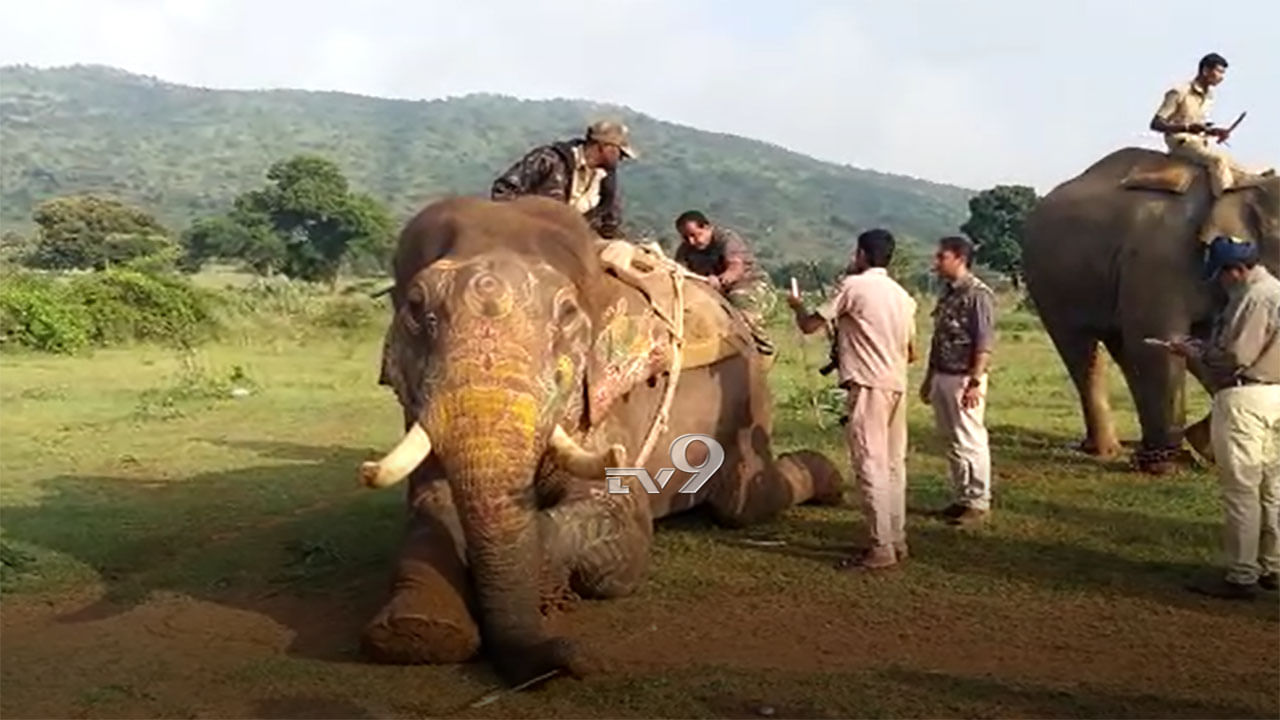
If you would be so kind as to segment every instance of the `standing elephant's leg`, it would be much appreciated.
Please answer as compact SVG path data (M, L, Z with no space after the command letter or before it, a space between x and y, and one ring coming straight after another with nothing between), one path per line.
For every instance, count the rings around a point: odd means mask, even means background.
M571 588L581 597L606 598L628 595L638 587L647 572L652 536L652 528L647 495L608 495L604 483L583 481L557 505L542 513L543 537L549 548L548 556L553 579L566 573Z
M1120 450L1107 393L1106 363L1096 338L1082 330L1065 328L1046 322L1051 337L1067 368L1078 393L1086 428L1086 437L1080 448L1086 452L1103 457L1115 456Z
M1207 413L1203 418L1185 429L1184 434L1187 441L1200 456L1210 463L1214 463L1214 454L1212 448L1210 426L1211 428L1211 413ZM1210 380L1205 373L1206 369L1200 364L1193 363L1188 365L1188 370L1208 393L1213 394Z
M1124 337L1125 357L1121 364L1133 397L1142 430L1141 446L1135 460L1140 469L1158 474L1172 470L1182 444L1185 418L1185 369L1182 362L1163 349L1146 345L1142 339L1147 336L1164 337L1186 333L1167 332L1151 333L1126 332Z
M390 599L365 629L362 642L365 652L376 661L400 664L466 662L477 654L480 643L479 628L470 609L472 598L469 578L465 560L465 545L456 509L452 501L448 484L433 457L414 473L409 489L411 508L410 526L398 557Z

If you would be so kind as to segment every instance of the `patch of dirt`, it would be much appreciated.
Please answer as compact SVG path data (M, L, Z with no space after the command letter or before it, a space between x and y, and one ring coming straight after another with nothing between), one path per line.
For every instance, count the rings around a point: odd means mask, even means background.
M1276 716L1276 673L1280 662L1275 618L1160 604L1147 599L1104 595L1011 597L897 592L890 607L870 591L842 598L827 588L815 593L712 593L691 601L637 597L605 602L583 602L551 621L606 659L618 677L685 677L693 669L713 667L732 671L885 675L903 669L895 682L906 690L937 677L984 678L1067 691L1081 686L1113 692L1117 703L1136 698L1133 710L1163 714ZM93 593L45 599L6 597L0 619L4 684L0 713L5 717L189 717L352 718L436 715L446 708L464 707L495 683L484 666L391 667L368 664L357 652L359 631L382 598L355 600L342 593L211 600L157 592L144 603L124 608L105 607ZM838 717L820 698L772 700L748 694L708 692L703 711L721 717ZM999 714L1051 715L1040 697L1028 695ZM519 708L520 699L510 699L467 714L504 716ZM1123 714L1124 706L1104 704L1098 707ZM883 579L868 577L851 582L874 584Z

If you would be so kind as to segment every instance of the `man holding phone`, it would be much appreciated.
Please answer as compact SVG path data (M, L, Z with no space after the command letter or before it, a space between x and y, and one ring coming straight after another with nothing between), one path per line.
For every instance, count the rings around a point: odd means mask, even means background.
M806 334L816 332L832 320L836 325L839 381L848 394L846 435L867 529L867 547L836 565L841 570L880 570L894 567L908 558L905 528L906 500L907 400L907 365L914 360L916 300L886 273L896 245L893 235L882 228L860 234L851 262L854 273L843 278L835 297L811 313L807 313L794 283L787 301L794 311L798 327Z

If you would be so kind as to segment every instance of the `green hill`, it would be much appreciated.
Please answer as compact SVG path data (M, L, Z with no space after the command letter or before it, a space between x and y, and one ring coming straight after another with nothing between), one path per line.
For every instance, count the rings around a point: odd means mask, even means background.
M907 238L928 239L954 231L966 216L967 189L826 163L761 142L666 123L624 108L571 100L527 101L484 94L430 101L389 100L333 92L212 90L176 85L96 65L54 69L0 67L0 218L8 228L28 226L31 207L48 197L82 191L103 192L137 204L155 213L172 228L181 228L194 217L223 211L238 192L261 184L269 163L300 151L322 153L338 162L356 187L383 199L401 219L441 194L485 194L493 177L535 144L579 134L592 118L617 115L629 123L642 160L623 169L622 184L629 233L672 236L671 218L692 206L748 233L765 259L816 257L845 252L852 227L887 226Z

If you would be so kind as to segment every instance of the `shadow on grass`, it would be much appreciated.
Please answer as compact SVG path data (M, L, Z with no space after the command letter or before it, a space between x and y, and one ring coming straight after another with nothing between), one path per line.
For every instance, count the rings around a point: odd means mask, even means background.
M986 678L894 668L878 673L881 678L903 685L913 693L933 698L934 702L926 703L932 707L978 706L985 709L997 704L1003 711L1001 715L1031 717L1224 718L1248 718L1274 716L1256 709L1224 702L1205 702L1146 694L1134 695L1118 693L1112 690L1078 685L1068 690L1022 683L1006 683Z
M357 488L354 469L373 452L354 448L315 447L288 443L236 442L225 444L254 449L272 458L299 462L206 473L174 481L142 482L135 478L62 476L40 482L41 505L4 509L5 537L67 556L95 571L105 591L94 604L57 618L61 622L81 622L115 616L145 602L154 592L170 592L265 615L296 632L289 654L327 660L358 660L358 632L386 599L392 563L405 527L403 492L375 493ZM56 562L36 563L29 587L61 583L56 574L67 570Z
M1199 563L1139 560L1072 544L1023 539L953 528L936 521L921 521L908 528L912 565L927 565L971 578L988 578L1024 583L1046 590L1124 596L1219 616L1275 618L1274 602L1245 603L1204 598L1185 590L1185 583L1216 571ZM849 512L844 519L793 519L786 524L786 531L803 537L780 546L750 545L738 537L722 537L718 541L737 547L828 564L847 556L856 547L846 539L861 536L851 528L856 516ZM1160 522L1175 529L1182 521L1160 518ZM1176 532L1195 532L1194 528L1180 528Z

